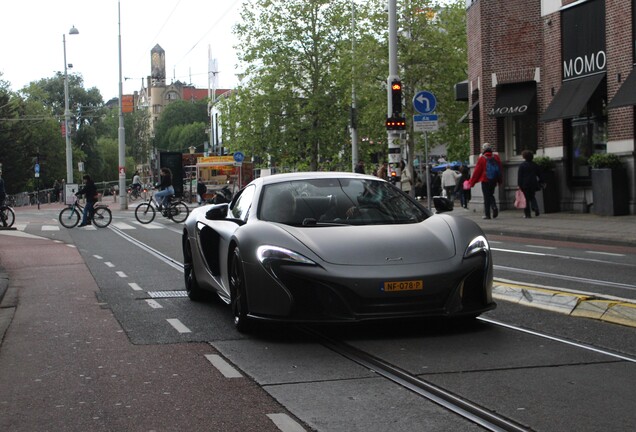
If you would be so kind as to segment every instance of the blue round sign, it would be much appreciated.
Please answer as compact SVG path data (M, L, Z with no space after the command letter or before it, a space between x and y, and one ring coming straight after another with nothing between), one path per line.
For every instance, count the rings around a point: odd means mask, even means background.
M243 153L241 152L234 152L233 157L235 162L243 162L243 161L245 157Z
M426 114L430 113L434 111L436 107L436 98L431 92L427 91L419 91L413 98L413 106L415 110L422 114Z

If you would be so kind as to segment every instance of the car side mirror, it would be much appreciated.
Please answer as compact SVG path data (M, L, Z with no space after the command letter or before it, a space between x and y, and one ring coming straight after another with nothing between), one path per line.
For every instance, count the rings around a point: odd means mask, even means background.
M451 211L453 210L453 204L448 198L440 196L434 196L433 199L434 206L436 210L437 213L441 213Z
M218 204L212 205L210 209L206 212L205 217L209 220L221 220L226 218L228 213L229 205L228 203Z

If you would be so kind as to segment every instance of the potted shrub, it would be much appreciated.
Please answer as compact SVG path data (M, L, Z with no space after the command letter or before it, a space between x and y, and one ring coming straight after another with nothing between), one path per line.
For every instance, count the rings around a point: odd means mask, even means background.
M555 169L556 165L554 160L547 156L540 156L535 158L534 157L534 162L540 167L542 174L544 185L542 193L538 193L538 197L542 195L543 207L543 213L554 213L560 211L559 184L557 182Z
M593 196L593 212L598 215L606 216L625 215L629 213L627 174L617 154L605 153L592 154L588 159L588 163L591 169L592 188Z

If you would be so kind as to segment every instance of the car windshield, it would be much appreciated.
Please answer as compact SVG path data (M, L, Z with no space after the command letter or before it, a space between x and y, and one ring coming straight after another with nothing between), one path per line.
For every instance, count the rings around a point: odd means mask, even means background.
M262 220L300 226L357 225L400 224L421 222L429 216L425 209L410 199L389 183L383 181L352 178L330 178L328 179L312 179L288 181L265 186L260 201L258 217Z

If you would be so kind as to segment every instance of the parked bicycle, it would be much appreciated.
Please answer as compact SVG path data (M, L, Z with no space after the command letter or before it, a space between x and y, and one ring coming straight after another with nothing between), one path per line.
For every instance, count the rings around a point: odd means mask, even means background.
M2 204L4 205L0 205L0 227L8 228L12 227L15 221L15 213L13 209L7 205Z
M166 207L161 210L161 214L166 217L177 223L181 223L185 221L189 214L189 209L185 202L173 196L169 198L169 202ZM135 210L135 217L140 223L145 224L151 223L159 210L151 195L148 200L138 205Z
M68 229L76 227L81 220L84 207L80 203L78 199L75 199L74 203L61 210L58 218L61 225ZM91 220L94 225L99 228L105 228L112 222L112 213L108 206L97 201L94 206L94 213Z

